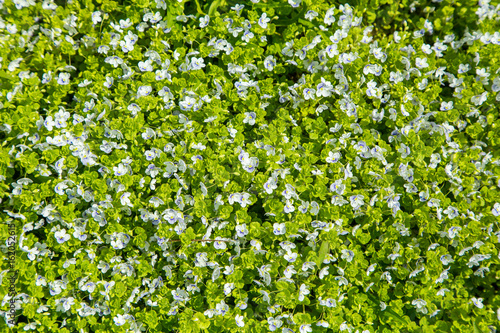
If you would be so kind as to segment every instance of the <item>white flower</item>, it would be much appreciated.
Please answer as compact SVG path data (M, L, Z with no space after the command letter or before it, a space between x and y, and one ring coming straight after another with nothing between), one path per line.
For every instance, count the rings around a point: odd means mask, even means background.
M270 331L274 331L278 328L282 326L282 321L273 317L269 317L268 319L269 329Z
M264 188L267 194L272 194L275 189L277 188L277 184L275 180L276 179L271 178L265 183L264 184Z
M311 21L316 17L318 16L318 13L312 10L310 10L305 14L305 18L310 21Z
M326 158L326 162L329 163L334 163L338 162L341 157L341 154L338 152L334 152L330 151L329 154L330 155Z
M288 252L284 255L284 259L291 263L295 261L296 261L296 260L298 256L298 254L293 252Z
M286 203L284 208L284 212L287 214L292 212L296 209L295 208L293 204L293 199L288 199L290 200L286 200Z
M100 22L102 21L101 14L101 12L100 11L96 11L92 13L91 19L93 23L93 25L95 25Z
M137 95L138 97L147 96L152 92L152 87L150 86L140 86L138 89Z
M500 203L495 203L493 208L492 209L492 214L497 217L498 216L500 216Z
M294 8L296 8L300 6L302 0L288 0L288 3Z
M304 88L303 95L305 100L314 99L315 99L316 91L315 89L310 88L306 88L305 90Z
M116 68L120 65L123 64L123 59L117 56L110 56L105 59L105 62L110 64L114 66L114 68Z
M246 30L243 35L242 37L242 41L243 40L248 43L254 36L254 35L251 31L247 30Z
M273 233L276 235L282 235L286 233L286 230L285 223L274 223L273 228L274 228Z
M191 57L191 69L194 70L198 70L203 68L207 65L204 64L204 59L200 57L200 58L193 57L192 59Z
M416 61L416 66L419 68L425 68L429 67L429 64L427 62L427 58L418 58L417 56Z
M378 264L373 264L369 266L366 273L368 277L370 274L370 273L374 271L375 270L375 266Z
M186 96L184 100L178 103L181 108L181 110L186 111L192 109L196 102L196 99L192 97Z
M313 201L312 201L310 205L311 206L310 211L311 214L313 215L317 215L319 212L320 207L319 206L317 202Z
M305 295L306 295L310 294L310 290L309 292L307 285L303 284L302 284L299 289L299 295L298 300L302 302L304 299Z
M301 325L299 331L300 329L300 333L305 333L312 332L312 329L310 324L303 324L305 325Z
M65 85L69 84L70 74L68 73L60 73L58 78L57 81L59 85Z
M58 184L57 184L54 189L56 193L60 195L64 195L64 193L65 195L64 190L69 187L64 183L66 182L62 182Z
M247 228L246 224L241 224L243 225L238 225L235 227L237 234L238 237L242 237L246 236L249 232Z
M261 17L258 21L258 23L263 29L267 29L267 23L270 22L270 18L268 18L266 13L263 13Z
M113 167L113 169L115 176L121 176L125 175L128 171L128 170L123 163L121 163L117 166L119 167Z
M216 314L224 316L229 310L229 306L222 300L221 302L216 305Z
M442 102L441 105L440 110L443 111L448 111L453 109L453 101L449 101L451 102Z
M479 308L482 309L484 306L482 302L483 302L483 298L478 298L474 297L471 299L474 305Z
M362 206L364 205L364 201L363 203L364 196L362 195L356 195L350 197L351 205L353 209L357 210Z
M219 237L217 237L215 242L214 243L214 248L219 249L217 250L222 249L226 249L226 243L222 241L219 241L222 239Z
M324 23L329 26L330 25L334 23L336 19L335 18L333 15L334 15L334 12L335 8L332 8L328 9L325 15L324 19Z
M164 201L159 198L154 196L150 198L149 203L153 205L156 208L160 207L159 206L164 204Z
M354 256L355 255L353 251L346 249L341 250L342 254L341 258L344 259L345 259L349 262L351 262L353 260Z
M468 72L470 68L469 64L460 64L458 70L458 74L462 74Z
M205 15L205 16L200 18L199 20L200 22L199 26L200 28L204 28L204 27L208 26L210 19L209 15Z
M331 96L333 89L333 88L332 84L328 81L326 81L322 76L321 78L321 83L319 83L317 87L316 94L319 97L327 97Z
M130 192L126 192L122 194L120 198L120 201L123 206L126 206L133 207L133 205L130 200L129 198L131 194Z
M329 266L325 267L319 272L319 278L322 279L326 276L329 275L329 271L328 273L329 267L327 267Z
M241 315L236 315L235 320L238 327L244 327L245 325L244 320L243 322L244 317Z
M243 119L243 123L248 123L248 124L253 126L255 124L256 114L255 112L245 112L245 118Z
M61 229L63 230L56 231L54 235L58 243L61 244L69 240L70 239L70 235L66 233L66 231L65 229Z
M152 62L152 61L153 60L149 59L145 61L140 61L138 64L139 69L143 72L149 71L153 71Z
M450 239L452 239L457 236L462 229L461 227L452 226L448 231L448 235Z
M267 57L266 57L264 61L264 67L269 71L273 71L274 67L276 66L276 62L273 56L271 55Z
M417 312L421 312L424 314L426 314L428 311L426 307L427 303L425 300L421 299L416 299L412 301L412 305L413 305L417 308Z
M120 314L119 314L113 318L114 321L116 326L120 326L124 325L127 320L125 316Z

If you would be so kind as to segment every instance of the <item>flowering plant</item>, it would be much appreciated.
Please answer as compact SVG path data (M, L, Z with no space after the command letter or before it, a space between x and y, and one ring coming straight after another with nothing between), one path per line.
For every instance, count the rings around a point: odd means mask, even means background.
M243 4L232 1L138 0L134 1L92 0L52 1L10 0L0 2L0 143L0 209L3 262L0 273L0 327L36 332L270 332L488 332L500 328L498 269L500 262L500 116L497 105L500 100L500 5L495 0L479 2L359 0L356 7L324 0L253 1Z

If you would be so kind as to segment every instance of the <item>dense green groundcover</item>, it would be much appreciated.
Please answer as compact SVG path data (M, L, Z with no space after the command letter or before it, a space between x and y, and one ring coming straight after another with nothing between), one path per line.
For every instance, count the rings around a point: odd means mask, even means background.
M498 1L440 0L365 0L351 1L299 0L205 1L166 0L0 0L0 228L2 255L0 279L0 332L271 332L496 332L500 321L500 6Z

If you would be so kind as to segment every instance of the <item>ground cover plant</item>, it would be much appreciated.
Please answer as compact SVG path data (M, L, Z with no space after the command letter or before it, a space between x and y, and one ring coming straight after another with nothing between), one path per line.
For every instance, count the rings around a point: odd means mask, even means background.
M2 332L322 332L496 332L500 321L500 177L500 6L498 1L406 0L313 1L309 0L196 1L137 0L133 1L89 0L56 1L4 0L0 2L0 227L2 258L0 270L0 328Z

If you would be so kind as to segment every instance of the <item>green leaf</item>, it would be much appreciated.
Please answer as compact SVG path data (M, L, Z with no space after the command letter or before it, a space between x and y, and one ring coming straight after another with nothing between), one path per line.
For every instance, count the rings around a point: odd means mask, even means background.
M223 0L217 0L213 1L209 8L208 15L211 17L213 17L215 12L217 11L217 9Z
M146 325L147 323L149 327L154 329L158 324L158 316L154 310L149 310L146 314L145 319L146 317Z
M187 245L191 243L192 240L196 238L196 236L192 227L188 227L185 232L180 235L180 239L181 239L183 245Z
M193 321L195 321L197 325L200 329L207 329L210 325L210 321L206 319L206 318L203 313L197 312L193 317Z
M329 251L329 242L327 241L322 241L319 252L318 253L318 257L316 263L319 268L321 264L325 258Z

